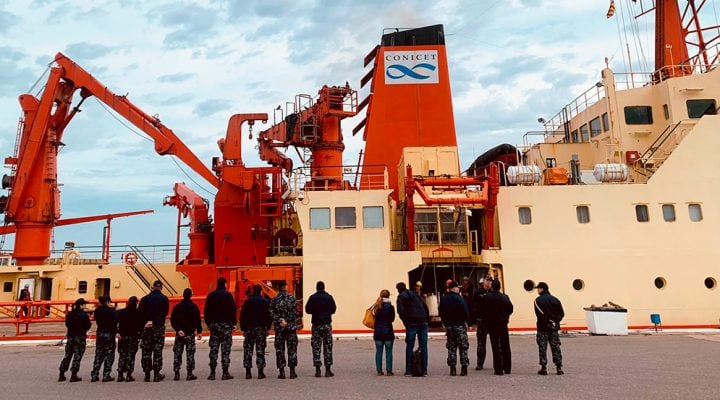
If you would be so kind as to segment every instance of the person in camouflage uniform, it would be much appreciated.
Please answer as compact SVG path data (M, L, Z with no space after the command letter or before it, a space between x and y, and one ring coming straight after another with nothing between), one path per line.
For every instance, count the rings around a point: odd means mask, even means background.
M447 363L450 368L451 377L456 375L457 356L458 350L460 354L461 376L466 376L469 363L468 353L469 345L467 333L467 327L471 322L467 306L463 298L460 294L460 289L457 282L452 282L449 287L449 293L442 297L439 307L439 312L442 322L445 327L447 340L446 345L448 352Z
M171 314L171 326L176 332L175 340L173 348L174 362L173 361L174 381L180 380L180 369L182 365L182 359L183 351L186 350L187 370L187 381L198 379L193 373L195 367L195 352L196 350L195 339L201 340L202 326L200 312L198 306L192 302L192 289L186 288L183 293L183 300L174 307Z
M145 374L144 382L150 382L150 371L154 372L153 382L161 382L165 377L161 372L163 364L163 350L165 338L165 320L168 314L169 308L169 303L168 298L162 293L163 283L158 280L153 283L153 289L150 294L143 297L140 302L139 309L144 322L144 327L141 336L141 361L143 370Z
M99 306L94 312L94 317L97 327L95 356L91 373L91 382L97 382L99 379L99 372L104 363L102 382L114 381L114 378L110 375L114 361L114 355L116 347L115 337L117 330L117 314L114 309L109 306L110 300L109 296L100 296L99 301Z
M209 380L214 380L217 363L218 353L219 349L221 352L221 360L223 372L222 376L222 380L234 379L229 373L230 357L232 342L232 332L237 319L237 311L234 298L226 289L227 280L221 276L217 281L217 288L207 296L204 309L205 321L209 328L210 332L209 348L210 346L209 361L210 370Z
M290 369L290 379L294 379L297 377L295 369L297 365L297 348L298 344L297 329L297 302L296 298L287 292L287 283L283 281L279 286L279 293L270 301L270 312L272 321L274 325L275 335L274 344L276 355L276 364L279 371L278 379L286 379L284 367L288 365ZM287 347L287 362L285 353Z
M315 377L320 377L322 364L320 358L321 346L324 354L325 376L330 377L334 376L330 366L333 364L332 341L332 316L336 311L336 305L332 296L326 292L324 282L318 281L316 285L316 293L310 296L305 308L306 313L312 315L312 326L311 343L313 358L313 364L316 369Z
M142 318L137 308L138 300L136 296L132 296L128 300L127 306L123 309L118 311L118 351L119 355L118 364L118 382L122 382L126 381L131 382L135 380L131 375L134 370L136 354L139 348L140 333L143 327L143 323Z
M555 297L550 294L548 284L540 281L536 287L538 295L534 302L534 307L537 320L536 326L537 328L536 340L539 348L539 363L541 368L537 373L541 375L547 375L547 348L549 342L553 361L556 367L557 375L563 375L561 345L559 337L559 323L564 317L564 310L560 301Z
M265 353L267 333L271 324L271 320L268 301L260 295L262 290L260 285L254 285L252 289L252 294L243 304L240 314L240 323L241 329L244 333L244 343L243 347L244 357L243 363L246 370L246 379L251 379L252 357L254 348L256 353L256 363L258 370L258 379L265 379L264 369L266 365L264 351Z
M85 352L87 331L91 328L91 323L89 317L83 308L87 302L82 298L78 298L65 318L65 323L67 329L65 350L65 354L59 366L59 375L58 382L66 381L65 373L70 367L71 375L70 382L75 382L83 380L77 375L80 367L80 363ZM72 366L70 365L72 360Z

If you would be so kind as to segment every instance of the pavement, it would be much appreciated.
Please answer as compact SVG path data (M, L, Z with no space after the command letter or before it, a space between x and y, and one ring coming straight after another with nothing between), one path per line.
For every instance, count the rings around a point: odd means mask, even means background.
M57 382L58 365L63 355L63 348L54 341L45 341L39 344L24 342L6 343L0 346L0 362L4 366L1 387L8 396L38 399L66 399L89 398L116 399L219 399L250 398L401 399L489 398L502 399L718 399L717 380L720 363L720 331L692 333L650 333L625 336L591 336L584 334L563 335L562 342L565 376L556 376L552 367L548 376L537 376L537 348L534 335L511 335L513 366L511 375L495 376L492 372L492 355L486 362L487 370L475 371L475 337L471 337L470 359L471 365L468 377L450 376L446 361L445 339L439 334L429 339L429 376L424 378L404 377L404 342L401 337L394 342L394 377L376 376L374 365L374 343L368 337L338 336L334 342L334 378L314 378L309 339L300 339L299 350L298 380L277 380L272 340L268 340L266 380L245 380L242 365L242 341L234 341L231 370L236 379L227 381L207 381L208 338L199 343L196 358L198 380L174 382L170 379L157 383L134 382L130 383L89 383L89 375L95 348L88 346L80 371L83 381L77 383ZM164 372L168 378L172 376L172 352L169 340L164 351ZM138 353L136 369L140 369L140 357ZM135 372L135 378L142 378L142 372Z

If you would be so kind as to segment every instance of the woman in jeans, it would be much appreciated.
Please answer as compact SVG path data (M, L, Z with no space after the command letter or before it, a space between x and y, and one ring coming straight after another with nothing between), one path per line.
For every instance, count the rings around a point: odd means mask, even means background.
M386 356L386 372L388 376L392 376L393 344L395 338L392 324L395 319L395 310L390 301L390 292L385 289L380 292L380 296L377 300L375 306L375 312L374 339L376 347L376 352L375 356L377 375L380 376L384 375L382 368L382 353L384 347Z

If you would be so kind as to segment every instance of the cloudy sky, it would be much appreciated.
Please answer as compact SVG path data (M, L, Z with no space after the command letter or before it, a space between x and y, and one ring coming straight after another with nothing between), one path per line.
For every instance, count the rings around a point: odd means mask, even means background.
M480 153L499 143L521 143L523 133L540 128L537 117L549 118L598 80L606 56L614 69L624 70L617 18L605 19L609 0L550 0L348 1L211 0L201 1L6 1L0 2L0 151L3 157L12 155L20 110L16 96L28 92L57 52L63 52L118 94L123 94L150 115L157 115L205 162L219 154L215 140L224 136L228 118L234 113L267 112L303 93L314 95L323 84L336 85L348 82L357 89L364 72L361 60L379 41L384 28L444 24L462 166L466 167ZM173 182L184 181L202 195L212 199L211 187L187 169L181 171L171 158L155 155L152 144L121 124L92 98L66 130L59 162L63 218L154 208L154 215L114 220L113 244L173 244L176 210L162 206L162 198L171 193ZM103 223L57 228L55 237L58 248L68 239L80 245L100 245ZM348 120L344 125L347 148L344 158L352 164L364 143L350 134L358 120ZM636 26L646 58L652 61L652 50L646 30L650 20L644 19ZM243 157L248 165L260 165L253 144L244 134ZM620 14L628 0L617 1ZM34 92L43 87L42 79ZM9 237L5 250L13 243Z

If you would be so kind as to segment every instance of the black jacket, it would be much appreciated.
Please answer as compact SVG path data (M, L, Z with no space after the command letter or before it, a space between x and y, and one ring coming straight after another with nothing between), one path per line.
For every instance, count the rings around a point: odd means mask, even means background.
M332 323L332 316L336 311L336 305L332 296L323 290L317 292L309 297L308 301L305 308L306 313L313 315L311 321L312 325L323 325Z
M250 328L259 327L264 327L266 330L270 328L272 322L269 310L269 302L263 297L259 295L252 295L243 304L240 314L240 322L241 330L245 331Z
M109 333L113 335L117 332L117 327L118 317L116 311L112 308L108 306L102 306L102 305L95 309L94 313L94 317L97 327L97 333Z
M411 325L424 324L429 322L429 311L426 304L424 302L417 293L407 290L405 290L397 296L397 307L398 313L405 326Z
M202 331L202 326L200 312L198 306L189 299L184 299L174 307L171 314L171 325L174 330L179 333L181 330L186 336L190 336L195 333L200 334Z
M564 310L560 301L546 290L535 299L537 307L533 306L537 320L536 326L538 331L548 332L548 319L551 319L557 323L559 323L564 317ZM537 309L538 306L542 311L542 313Z
M444 326L462 326L466 324L470 325L471 322L467 306L462 296L451 291L450 293L442 297L439 307L439 311L440 317Z
M219 323L226 323L234 326L237 321L237 309L233 295L222 287L217 287L219 288L207 295L204 310L204 316L206 324Z
M148 321L152 321L155 327L164 325L169 311L169 302L167 297L158 290L154 290L142 298L139 304L139 309L143 319L143 325Z
M128 337L139 337L141 331L146 321L143 321L140 311L137 308L131 309L127 307L118 311L118 332L123 338Z
M86 312L79 308L73 310L68 313L65 320L65 324L67 328L67 338L78 337L85 337L87 333L91 326L90 318Z
M480 287L474 292L469 305L471 318L476 321L482 321L481 315L483 307L484 307L483 303L486 295L489 292L482 287Z
M387 302L383 302L380 308L376 310L375 317L374 333L373 338L374 340L383 341L387 341L394 340L395 338L392 322L393 323L395 319L395 309L391 303Z
M487 321L488 326L499 326L508 324L510 315L513 313L513 305L507 295L497 291L490 291L485 297L483 302L484 308L481 313L481 317Z

